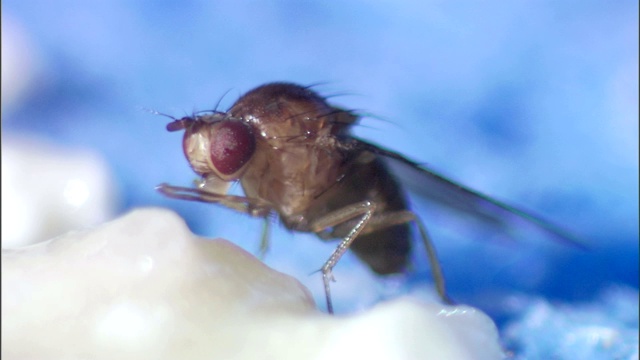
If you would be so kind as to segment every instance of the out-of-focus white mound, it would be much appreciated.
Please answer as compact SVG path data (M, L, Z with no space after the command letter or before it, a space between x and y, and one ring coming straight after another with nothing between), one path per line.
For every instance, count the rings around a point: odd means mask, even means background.
M65 233L70 230L94 226L114 216L118 195L110 169L101 156L92 151L62 147L34 138L3 138L2 152L2 248L23 246L45 240Z
M349 317L334 317L318 312L307 289L294 279L267 267L253 256L226 240L208 240L194 236L175 213L161 209L139 209L91 231L75 232L30 247L2 251L2 357L8 359L43 358L142 359L322 359L384 358L403 359L427 358L448 359L503 359L495 325L485 314L468 307L447 307L404 299L382 304L369 311Z
M3 134L1 155L2 173L2 248L23 246L45 240L71 230L99 224L114 216L118 196L110 169L101 155L87 149L69 148L49 143L40 138ZM5 125L8 115L21 106L24 102L43 83L43 62L26 28L13 15L2 13L2 120Z

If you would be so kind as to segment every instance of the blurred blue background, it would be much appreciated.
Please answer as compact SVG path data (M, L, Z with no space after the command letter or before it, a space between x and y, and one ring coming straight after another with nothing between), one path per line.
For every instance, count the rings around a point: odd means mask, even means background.
M374 114L355 130L355 134L428 164L465 184L541 214L588 240L592 249L587 252L559 245L537 235L531 242L511 243L477 241L492 235L444 217L418 200L413 200L435 239L453 298L483 308L499 320L508 315L507 294L526 294L568 303L591 301L610 285L638 288L638 1L562 1L476 2L308 1L7 1L2 2L3 53L8 23L22 29L29 39L36 69L33 89L19 102L2 106L2 138L32 134L69 147L94 149L103 155L114 173L121 192L119 213L141 206L165 206L180 212L195 233L210 237L226 237L256 254L262 222L214 206L166 199L153 190L159 182L188 186L194 178L182 154L181 135L164 130L168 119L139 109L148 108L179 117L197 110L211 110L227 90L220 107L226 110L240 94L266 82L281 80L314 85L323 94L341 94L331 99L338 105ZM294 275L311 288L320 306L324 306L319 276L308 274L320 267L334 247L310 236L274 230L267 264ZM381 283L350 255L335 270L337 281L334 288L338 311L354 310L374 302L397 283ZM416 250L414 274L400 286L408 292L430 282L424 254Z

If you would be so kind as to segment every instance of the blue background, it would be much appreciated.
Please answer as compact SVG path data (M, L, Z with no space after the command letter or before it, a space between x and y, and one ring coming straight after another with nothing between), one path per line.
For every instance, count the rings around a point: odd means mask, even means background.
M21 105L2 109L2 139L21 134L34 134L66 146L92 149L104 155L120 186L119 213L141 206L167 206L179 212L198 235L229 238L255 254L262 222L214 206L165 199L153 190L161 182L188 186L194 178L182 154L180 134L164 131L168 119L139 109L148 108L180 117L195 110L210 110L228 90L220 108L227 109L239 95L267 81L290 81L304 84L323 83L315 88L323 94L337 94L333 103L374 114L353 131L359 136L399 151L479 190L544 215L587 240L592 248L586 252L556 244L534 232L521 242L477 241L497 235L440 213L417 199L412 200L434 236L453 297L482 308L499 321L512 315L505 303L516 293L569 303L592 301L605 288L620 285L638 288L638 3L634 1L533 1L441 2L343 1L334 3L314 1L2 1L2 18L15 20L32 39L41 65L35 88ZM381 283L350 255L335 269L337 310L341 313L370 305L396 286L411 292L430 282L424 254L416 250L414 271L407 281ZM294 275L312 288L320 307L324 307L319 275L307 275L321 266L334 247L310 236L274 230L267 264Z

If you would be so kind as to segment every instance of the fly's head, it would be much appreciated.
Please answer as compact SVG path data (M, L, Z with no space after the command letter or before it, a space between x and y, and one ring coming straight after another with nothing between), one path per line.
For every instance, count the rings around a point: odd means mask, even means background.
M251 125L238 118L234 118L223 112L215 112L211 114L187 117L175 120L167 125L167 130L171 132L184 130L183 145L184 154L193 170L207 181L214 180L219 180L223 182L230 182L239 179L255 152L256 146L256 140Z

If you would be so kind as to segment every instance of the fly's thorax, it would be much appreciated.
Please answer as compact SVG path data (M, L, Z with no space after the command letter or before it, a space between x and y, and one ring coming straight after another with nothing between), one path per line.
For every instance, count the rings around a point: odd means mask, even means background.
M333 107L327 103L325 99L308 88L285 83L272 83L257 88L243 95L233 106L229 111L230 116L243 119L254 127L258 136L271 141L273 147L282 147L284 142L290 142L301 141L312 142L319 137L334 136L347 130L358 118L350 112Z
M246 196L260 199L271 203L281 216L286 217L304 213L315 203L319 196L337 183L342 175L344 170L342 166L344 160L340 153L326 151L327 149L311 143L304 144L296 143L280 147L274 147L271 142L258 139L256 152L250 166L246 170L241 179L242 185Z

